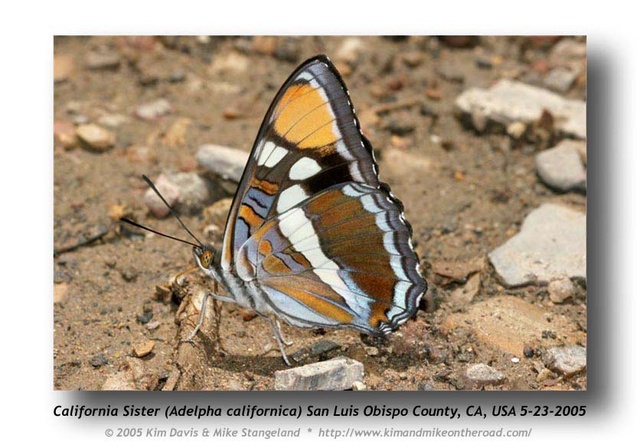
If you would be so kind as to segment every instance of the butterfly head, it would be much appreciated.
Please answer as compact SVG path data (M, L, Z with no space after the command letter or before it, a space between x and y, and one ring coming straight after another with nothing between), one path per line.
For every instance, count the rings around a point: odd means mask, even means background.
M212 247L206 246L193 246L193 253L199 268L206 272L211 271L214 261L216 253Z

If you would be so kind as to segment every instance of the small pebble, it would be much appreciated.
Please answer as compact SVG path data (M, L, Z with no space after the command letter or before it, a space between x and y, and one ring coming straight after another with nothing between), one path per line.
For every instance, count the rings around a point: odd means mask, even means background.
M160 175L154 183L159 192L160 192L170 206L172 207L177 203L180 196L180 189L175 184L171 183L166 175ZM150 187L145 193L144 197L144 201L153 216L157 218L163 218L169 215L170 211L164 203Z
M171 83L176 83L183 82L186 78L186 73L183 69L178 67L172 70L167 77L167 81Z
M351 64L355 63L364 46L364 43L362 39L358 37L347 37L341 44L335 52L335 57L336 61L339 61L344 63Z
M367 355L367 356L374 357L378 356L380 351L379 350L377 347L370 346L366 346L368 347L365 347L365 351Z
M80 125L76 130L76 135L81 143L87 148L95 151L102 152L107 150L115 145L115 134L95 124Z
M120 55L116 52L109 50L105 50L101 51L93 51L87 54L85 61L86 67L91 70L114 70L119 67L121 62Z
M551 348L546 351L543 357L543 360L546 366L551 370L562 374L566 376L571 376L586 369L587 355L586 348L575 345L572 346L556 347Z
M561 67L552 69L548 72L543 81L546 88L562 93L569 91L574 84L578 75L577 71Z
M145 324L145 328L148 330L152 331L158 328L161 324L161 322L157 321L152 321Z
M489 69L493 68L493 63L490 59L483 57L478 57L475 62L477 67L481 69L489 70Z
M237 75L245 72L251 67L250 59L246 56L236 52L232 52L225 55L214 57L208 68L208 72L213 75L228 74Z
M76 130L75 126L71 123L66 121L54 121L54 137L57 142L62 145L63 149L72 149L78 145L78 139L76 134Z
M106 357L102 354L101 354L91 358L90 363L92 367L97 368L102 366L108 364L108 361Z
M552 371L546 368L543 368L538 374L536 377L536 382L541 382L545 381L550 378L554 375Z
M441 78L447 81L458 83L464 83L465 79L465 74L463 68L458 65L456 65L449 63L444 63L442 64L438 64L436 71Z
M245 117L247 112L238 104L229 104L223 111L223 116L225 119L232 120Z
M525 133L527 129L527 125L520 121L515 121L508 125L507 130L507 134L516 140L519 140Z
M70 79L73 75L75 71L75 59L72 55L62 54L54 55L54 83L61 83L66 81Z
M102 390L109 391L123 391L136 390L136 385L132 375L130 371L125 370L119 371L107 377L107 378L101 387Z
M128 121L130 119L126 116L121 114L104 114L97 120L100 125L111 128L117 128Z
M144 120L151 121L155 120L163 116L168 114L172 111L172 107L168 100L164 99L159 99L149 103L142 104L136 108L136 116Z
M83 114L79 113L73 116L73 123L78 126L86 124L88 124L90 121L89 117Z
M498 385L504 383L506 380L506 376L501 372L485 364L480 363L471 365L466 370L464 376L466 381L477 387L482 387L488 385Z
M136 357L141 358L150 354L153 350L155 346L155 342L151 340L149 340L138 344L134 346L134 353Z
M355 391L363 391L367 389L366 385L362 382L360 381L356 381L352 384L352 388L351 389Z
M137 318L138 322L142 324L146 324L150 322L153 317L153 312L151 311L146 311L142 314L137 316Z
M391 134L399 136L404 136L412 133L415 129L415 124L411 122L402 120L392 119L386 124L385 128L391 132Z
M135 269L134 267L133 269L129 269L121 270L121 273L120 271L122 277L126 282L130 282L135 281L139 274Z
M573 284L569 278L563 276L563 278L550 281L547 288L551 302L559 304L562 303L566 300L572 297L574 292L574 288Z
M424 61L424 56L422 52L416 51L409 51L411 52L406 52L401 55L402 61L408 66L413 68L418 66Z
M245 390L241 382L235 379L231 378L228 382L226 390L236 391Z
M63 302L66 299L68 290L68 284L66 283L58 283L54 284L53 294L53 298L54 304Z
M437 101L441 100L442 96L442 91L438 88L432 87L428 87L430 88L425 89L425 94L428 98L432 100Z

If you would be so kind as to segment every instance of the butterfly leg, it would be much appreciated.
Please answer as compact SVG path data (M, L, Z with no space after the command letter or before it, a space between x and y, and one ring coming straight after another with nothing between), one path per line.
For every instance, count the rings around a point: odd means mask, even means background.
M210 292L206 292L203 297L201 306L199 316L198 322L191 334L180 342L191 342L196 335L203 324L206 312L206 307L209 296L210 297L221 301L234 302L228 298L223 296L219 296Z
M285 352L284 347L285 343L282 336L279 322L272 316L268 318L273 330L275 338L278 344L283 359L287 366L292 366Z
M283 345L289 346L293 345L293 341L286 341L282 332L280 321L276 320L277 329L279 336L280 340L285 344Z
M208 298L210 293L206 292L208 293L204 293L204 297L202 299L201 309L200 310L198 322L194 329L189 336L180 342L191 342L198 332L203 323L206 312L206 306Z

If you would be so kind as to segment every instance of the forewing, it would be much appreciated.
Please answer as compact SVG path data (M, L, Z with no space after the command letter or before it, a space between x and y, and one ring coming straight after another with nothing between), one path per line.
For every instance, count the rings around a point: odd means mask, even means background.
M233 203L225 231L221 264L225 270L234 270L236 262L234 255L245 242L267 221L298 205L314 195L338 184L349 182L362 183L376 188L380 186L377 175L377 170L370 144L362 134L346 88L336 69L324 55L309 60L296 69L277 94L266 115L259 132Z

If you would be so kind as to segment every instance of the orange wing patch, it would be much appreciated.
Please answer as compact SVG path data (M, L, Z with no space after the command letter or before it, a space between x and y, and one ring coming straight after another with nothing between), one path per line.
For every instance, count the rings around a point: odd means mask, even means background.
M240 208L238 215L246 221L252 229L258 228L262 223L265 220L255 212L252 208L248 206L243 204Z
M372 304L371 310L371 314L369 320L369 324L374 328L378 328L382 322L388 323L390 318L386 315L388 303L384 302L379 302L377 301Z
M278 184L264 179L252 178L250 184L250 186L258 189L264 192L269 195L274 195L278 192L279 188Z
M320 90L306 84L289 87L282 97L276 110L276 119L274 123L274 127L277 133L288 141L297 145L301 150L322 147L332 144L340 138L333 132L335 118L328 103L322 96Z
M344 303L343 298L339 296L327 285L301 277L297 277L293 286L290 278L279 278L275 277L267 280L265 284L276 289L302 303L311 309L320 314L344 324L350 324L353 320L353 315L336 304L337 303Z
M284 275L291 274L290 268L286 265L284 261L275 256L267 256L262 262L262 269L266 272L271 275Z
M265 239L261 240L258 246L258 250L260 254L264 257L266 257L270 254L272 253L273 249L271 242L268 240Z

